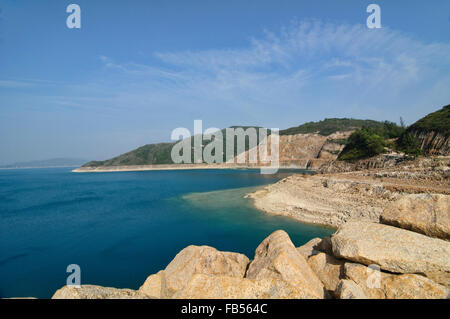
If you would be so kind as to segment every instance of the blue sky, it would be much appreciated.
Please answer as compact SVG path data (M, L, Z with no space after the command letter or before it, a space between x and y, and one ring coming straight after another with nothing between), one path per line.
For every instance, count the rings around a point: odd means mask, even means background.
M450 102L450 1L351 1L299 1L233 1L179 1L27 0L0 0L0 163L58 157L82 157L88 159L106 159L144 144L170 140L170 132L177 127L188 127L192 132L194 119L202 119L205 127L226 127L232 125L256 125L285 128L329 117L347 117L397 121L401 115L408 124ZM78 30L66 28L66 8L71 2L80 5L82 12L82 28ZM371 2L381 6L382 29L368 29L366 8Z

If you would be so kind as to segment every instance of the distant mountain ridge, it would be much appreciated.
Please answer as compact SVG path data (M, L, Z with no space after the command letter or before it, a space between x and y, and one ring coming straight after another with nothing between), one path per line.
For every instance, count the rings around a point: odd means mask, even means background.
M171 157L171 149L179 141L171 143L166 143L148 144L126 153L104 161L91 161L81 166L83 167L118 166L143 165L168 164L173 164ZM346 118L332 118L316 122L310 122L294 127L279 131L280 136L303 134L318 134L325 137L343 131L351 131L362 127L379 128L383 127L386 122L370 120L365 120ZM246 129L252 126L233 126L230 128L236 128L240 127ZM248 151L248 141L246 141L245 151ZM222 131L225 139L225 128ZM238 155L236 149L235 143L235 156ZM345 140L341 141L335 141L341 143L345 143ZM224 150L226 143L224 139ZM270 135L269 129L267 134ZM255 128L260 128L255 126Z
M32 168L55 167L70 167L79 166L86 162L86 159L74 158L53 158L51 159L39 160L20 162L4 165L0 165L0 168L6 169L7 168Z

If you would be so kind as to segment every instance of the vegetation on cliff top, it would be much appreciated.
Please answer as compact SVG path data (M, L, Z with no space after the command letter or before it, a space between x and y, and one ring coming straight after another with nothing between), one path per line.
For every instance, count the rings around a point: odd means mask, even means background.
M425 151L420 148L420 144L417 137L419 133L423 133L436 132L442 134L447 138L450 136L450 104L435 112L431 113L417 121L406 129L402 126L398 126L394 123L389 122L385 122L382 128L370 128L366 127L356 131L350 136L347 144L338 157L339 160L346 160L351 161L374 156L383 153L388 148L408 154L417 156L421 154Z
M408 126L407 132L409 133L419 131L430 132L432 131L442 133L445 137L449 137L450 133L450 105L448 105L435 112L429 114L416 122L409 127Z
M364 127L352 133L349 138L347 144L341 152L338 157L339 160L346 160L351 161L374 156L383 153L387 147L396 149L396 144L393 140L399 138L404 134L405 128L394 123L386 121L382 126L374 128Z
M385 123L391 123L389 122L383 122L372 120L365 120L346 118L327 118L323 120L318 122L308 122L296 127L294 127L283 130L280 131L280 135L291 135L298 134L317 133L321 135L326 136L330 135L339 131L347 131L351 130L360 129L364 127L369 128L375 130L383 130L385 126Z

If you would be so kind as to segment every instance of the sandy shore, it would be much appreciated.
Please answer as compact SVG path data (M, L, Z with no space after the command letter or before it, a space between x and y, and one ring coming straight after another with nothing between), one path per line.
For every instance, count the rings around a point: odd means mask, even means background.
M72 172L115 172L138 171L166 170L181 170L204 169L259 169L264 168L264 166L250 165L226 164L162 164L158 165L141 165L119 166L110 166L88 167L82 167L72 170ZM292 166L279 167L280 170L287 169L305 169L304 167Z

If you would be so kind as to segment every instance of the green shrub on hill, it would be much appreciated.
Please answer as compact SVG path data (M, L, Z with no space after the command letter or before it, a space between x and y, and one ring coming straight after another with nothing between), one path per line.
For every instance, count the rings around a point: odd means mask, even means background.
M419 146L419 142L418 139L412 134L407 132L401 136L396 142L396 149L405 153L411 155L417 156L422 154L422 151Z
M384 148L386 144L386 140L382 136L378 135L375 131L369 128L363 128L352 133L349 138L347 144L339 155L338 159L341 160L352 161L360 159L374 156L384 152Z

